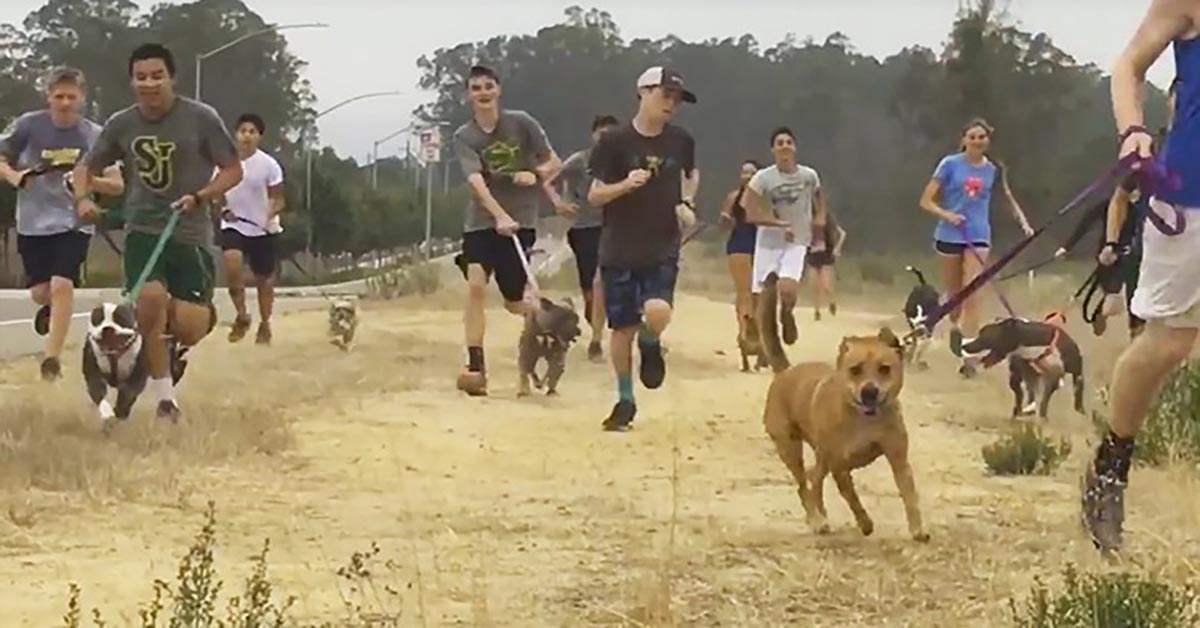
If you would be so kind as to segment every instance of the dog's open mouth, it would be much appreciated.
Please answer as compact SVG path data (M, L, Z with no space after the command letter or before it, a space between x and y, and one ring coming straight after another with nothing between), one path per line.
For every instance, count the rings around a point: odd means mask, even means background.
M855 400L855 404L863 415L868 416L874 416L878 414L881 408L885 405L886 399L881 395L874 398L865 398L860 394Z
M131 331L125 332L115 330L111 328L104 328L96 340L96 343L102 353L106 355L119 355L124 353L130 346L136 337L136 333Z

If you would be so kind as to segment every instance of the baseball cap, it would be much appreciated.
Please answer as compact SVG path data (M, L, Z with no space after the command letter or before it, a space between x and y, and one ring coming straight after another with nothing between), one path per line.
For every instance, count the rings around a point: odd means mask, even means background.
M693 103L697 102L696 96L684 88L684 82L682 76L675 70L658 66L654 66L643 72L638 79L637 84L638 88L659 86L677 89L681 90L683 102Z

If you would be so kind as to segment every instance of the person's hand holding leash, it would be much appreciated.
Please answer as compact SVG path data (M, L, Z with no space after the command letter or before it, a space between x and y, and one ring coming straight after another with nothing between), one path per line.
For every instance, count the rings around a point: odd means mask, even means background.
M1099 263L1104 266L1111 266L1118 261L1117 248L1116 243L1107 243L1101 250L1097 258Z
M15 188L22 188L27 179L27 175L31 173L32 169L25 169L17 171L13 171L7 179L8 182Z
M171 208L183 212L189 212L200 206L200 200L196 193L188 193L179 198L178 200L171 204Z
M942 219L956 227L960 227L963 226L966 220L964 215L952 212L946 212Z
M1134 153L1142 160L1147 160L1152 156L1153 138L1145 128L1139 125L1134 125L1127 128L1119 137L1120 145L1118 159L1122 159ZM1141 162L1137 162L1133 164L1134 171L1141 166Z
M691 228L695 225L696 221L695 213L686 200L675 207L677 218L683 230L687 230Z
M89 198L81 200L77 203L76 208L79 218L85 222L92 223L97 222L100 217L101 212L98 206L94 200Z
M496 218L495 223L495 230L502 235L507 236L515 235L519 228L519 224L509 215L506 213Z
M1023 232L1026 237L1032 237L1036 231L1026 222L1021 224L1021 228Z

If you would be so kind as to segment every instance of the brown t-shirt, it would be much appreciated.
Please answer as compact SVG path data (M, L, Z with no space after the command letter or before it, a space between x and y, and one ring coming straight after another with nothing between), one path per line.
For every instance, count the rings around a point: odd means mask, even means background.
M592 151L589 166L594 178L606 184L618 183L626 178L631 170L642 168L651 171L651 177L643 186L610 202L603 207L603 226L600 245L600 265L627 268L642 268L656 265L679 255L680 231L675 208L682 200L682 174L692 174L695 168L695 142L685 129L668 124L658 136L644 137L628 122L604 135Z

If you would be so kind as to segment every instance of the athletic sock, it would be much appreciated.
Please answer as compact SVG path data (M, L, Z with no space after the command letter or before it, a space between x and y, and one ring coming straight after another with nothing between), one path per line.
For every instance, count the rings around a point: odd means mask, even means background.
M631 373L626 375L618 375L617 378L619 401L626 401L634 404L633 382Z
M638 343L640 347L652 348L658 346L660 341L657 335L653 333L647 325L643 323L640 328L638 334Z
M151 378L148 382L148 388L160 402L164 400L175 401L173 381L170 376L162 378Z
M482 347L468 347L468 370L472 372L482 372L484 369L484 355Z

